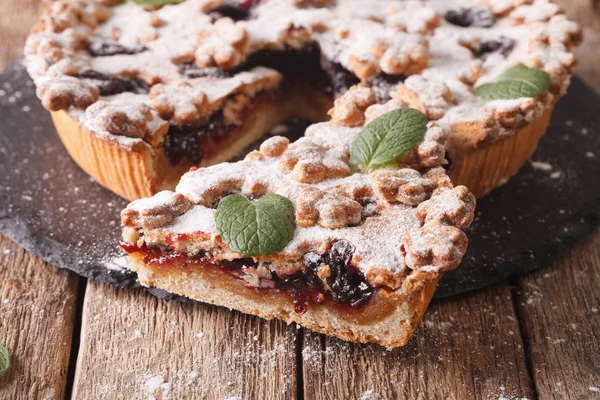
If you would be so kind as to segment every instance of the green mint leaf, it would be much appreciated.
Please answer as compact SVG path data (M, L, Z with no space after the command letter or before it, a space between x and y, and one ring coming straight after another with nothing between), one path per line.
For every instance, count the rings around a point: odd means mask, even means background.
M264 196L257 200L251 201L242 195L234 194L226 197L220 201L215 216L216 229L225 243L234 251L252 257L272 254L284 248L293 238L296 226L294 208L290 200L280 195L270 194Z
M8 350L2 345L0 343L0 379L4 378L8 371L10 366L10 358Z
M171 4L176 4L181 3L186 0L129 0L141 5L161 6Z
M350 151L351 163L363 165L365 173L373 167L388 164L411 150L422 141L427 129L427 119L425 115L416 109L408 108L398 108L378 117L364 127L353 143Z
M530 68L523 65L518 65L507 70L500 76L496 82L484 84L476 88L476 94L486 101L509 99L516 99L526 97L535 97L543 93L548 90L551 84L551 78L545 71L535 68Z

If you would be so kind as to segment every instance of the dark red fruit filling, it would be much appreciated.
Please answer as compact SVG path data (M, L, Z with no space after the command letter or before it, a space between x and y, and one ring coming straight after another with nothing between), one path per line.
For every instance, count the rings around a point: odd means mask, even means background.
M144 94L149 92L150 88L148 84L142 80L116 77L112 77L93 70L86 70L79 73L78 77L87 81L94 86L99 89L101 96L108 96L126 92L130 92L138 94Z
M225 4L221 6L210 11L208 14L211 18L212 22L224 17L228 17L235 21L246 20L251 19L252 15L252 9L261 3L261 0L241 0L236 4Z
M163 148L167 157L172 164L176 165L185 160L194 164L198 164L205 158L211 158L218 152L222 150L223 141L227 139L232 130L236 129L238 125L226 125L224 119L222 112L217 112L210 116L208 121L198 126L183 126L171 125L167 134L163 142ZM243 120L253 110L253 106L272 97L276 94L272 92L262 92L252 98L253 104L245 108L240 118Z
M327 254L322 255L317 258L312 255L307 255L304 262L309 283L323 290L323 283L317 275L319 269L326 265L330 268L331 274L326 280L327 285L331 288L331 296L335 302L356 307L366 304L374 292L374 288L367 282L363 274L355 267L350 263L355 249L353 245L346 241L341 240L334 243Z
M280 277L272 271L272 279L274 283L274 288L253 288L258 291L278 290L287 294L292 298L296 313L304 313L310 304L320 304L326 301L330 301L337 305L350 307L356 309L366 305L371 298L375 290L366 280L363 274L351 264L354 247L346 241L340 240L332 245L328 253L320 256L315 254L305 257L304 270L285 277ZM144 263L156 265L167 265L173 263L182 268L187 267L190 263L199 264L204 268L217 268L237 278L241 279L244 275L243 267L256 267L257 263L249 258L227 261L220 261L218 265L211 263L204 255L190 256L176 252L166 246L160 247L140 247L121 241L120 245L123 250L129 254L142 253ZM326 289L318 274L319 269L326 265L329 266L331 272L326 281L330 289Z
M249 9L242 8L231 5L224 5L208 13L213 23L219 19L226 17L230 18L235 21L246 20L250 19L250 14Z
M487 28L492 26L495 24L496 18L494 14L490 9L484 8L476 8L460 7L462 8L447 11L444 17L449 23L463 27L480 27Z
M212 133L216 135L222 135L223 129L221 129L221 133L217 132L214 128L218 124L214 121L200 128L180 127L174 125L170 125L168 135L166 135L163 144L163 148L167 157L172 164L177 164L185 159L195 164L199 164L203 158L202 149L202 138Z
M377 210L377 202L369 197L363 197L355 200L362 206L361 215L363 222L366 218L378 215L380 214Z
M478 49L474 53L475 57L480 58L486 58L490 54L495 53L499 53L506 57L511 53L514 47L515 41L505 36L501 36L498 40L493 40L485 41L481 42Z
M128 47L124 46L117 42L106 40L95 39L91 39L88 44L87 49L90 54L95 57L107 56L120 55L131 55L140 53L147 50L147 47L139 45L132 47Z
M207 77L224 78L229 78L233 76L233 72L226 71L216 67L198 68L194 62L188 63L178 64L181 70L182 75L186 78L190 79L195 78Z
M326 57L321 55L319 60L320 66L326 78L327 83L326 92L336 97L338 97L345 92L352 86L357 84L361 81L355 75L346 69L340 64Z
M283 88L293 82L305 82L312 87L334 98L338 97L360 81L355 75L336 62L322 55L319 43L314 43L301 50L288 48L280 51L264 49L250 55L242 65L230 71L223 70L215 67L199 68L193 63L177 64L183 76L190 79L205 77L226 78L234 76L237 72L246 71L256 66L263 66L277 70L285 77ZM193 126L179 126L172 124L163 142L163 147L167 157L171 163L176 165L185 160L197 165L205 158L210 158L219 151L224 141L236 126L226 125L221 112L217 112L207 120L201 121ZM150 88L143 80L109 76L93 70L87 70L79 73L79 78L84 79L99 89L101 96L108 96L128 92L141 94L149 92ZM122 54L134 54L147 50L145 46L127 47L113 41L93 38L88 45L88 52L94 56L106 56ZM368 81L383 101L389 100L389 87L403 80L403 76L381 74ZM253 0L234 6L225 6L212 11L226 13L233 19L240 18L250 14L253 7L260 3L260 0ZM249 107L244 112L249 113L253 107ZM257 96L255 102L260 101Z

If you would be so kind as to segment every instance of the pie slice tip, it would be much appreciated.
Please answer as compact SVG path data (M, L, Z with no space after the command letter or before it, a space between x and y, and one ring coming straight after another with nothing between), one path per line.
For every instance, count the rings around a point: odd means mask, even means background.
M421 318L443 273L458 266L466 249L467 239L463 231L473 220L475 198L464 186L453 187L441 166L433 164L432 152L419 152L418 148L430 149L445 138L439 128L430 122L424 140L406 160L417 160L413 167L375 169L368 173L350 170L349 146L361 132L361 128L322 123L310 126L305 137L293 143L282 137L272 137L241 161L192 170L184 175L175 192L163 191L153 197L134 201L122 212L123 233L121 246L129 255L131 269L137 272L141 283L194 299L231 308L265 318L276 318L351 341L374 342L390 348L405 344ZM288 199L292 205L296 227L290 241L277 252L250 257L232 249L218 230L216 222L219 204L233 194L241 195L253 202L274 194ZM419 165L418 160L423 160L428 166Z

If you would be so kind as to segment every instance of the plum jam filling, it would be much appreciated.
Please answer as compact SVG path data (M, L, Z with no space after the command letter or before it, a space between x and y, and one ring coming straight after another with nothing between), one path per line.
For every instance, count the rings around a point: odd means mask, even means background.
M150 86L142 80L109 76L93 70L84 70L78 74L78 77L88 82L98 88L101 96L109 96L127 92L138 94L146 94L150 91Z
M183 63L177 64L183 77L190 79L205 77L229 78L242 71L247 71L256 66L263 66L279 71L284 77L282 84L282 91L294 84L300 87L308 85L333 100L361 81L356 76L341 65L322 54L319 44L315 42L302 49L289 48L282 50L263 49L251 54L243 64L232 70L225 70L215 67L199 68L193 63ZM262 101L276 99L277 91L257 93L236 116L237 122L227 121L223 114L223 108L207 118L192 126L181 126L172 123L163 141L163 149L167 158L172 165L179 165L183 162L189 165L199 165L203 159L212 159L232 137L241 123ZM139 94L147 94L151 87L141 79L110 76L91 69L80 72L78 76L98 88L102 96L110 96L128 92ZM127 47L108 39L95 39L89 43L87 50L93 57L102 57L114 55L131 55L149 50L143 46ZM383 102L389 100L389 87L403 80L403 76L382 74L368 81ZM253 7L260 3L260 0L247 1L238 7L225 6L212 12L231 17L236 20L249 18ZM234 94L226 101L232 101Z
M223 108L221 110L211 115L207 122L199 126L184 126L170 125L169 130L163 142L163 148L167 157L172 164L176 165L184 161L197 165L204 159L210 159L221 151L226 141L231 139L232 132L240 126L232 123L227 124L223 112ZM243 121L259 104L275 99L277 95L274 91L263 91L250 99L250 103L243 108L236 117Z
M212 22L224 17L228 17L235 21L247 20L252 18L252 12L255 7L260 4L262 0L239 0L237 4L223 4L216 8L210 11L208 14L211 18Z
M118 55L131 55L140 53L148 50L148 48L142 45L138 45L131 47L127 47L117 42L106 39L91 39L88 44L87 49L89 54L95 57L102 57Z
M245 63L234 70L228 71L213 67L207 68L198 68L192 63L179 64L182 74L187 78L213 77L220 78L229 78L239 72L246 71L257 66L262 66L274 69L280 72L285 78L282 84L284 88L288 85L300 82L307 82L313 88L321 91L328 96L335 98L346 91L352 86L359 83L359 79L338 63L334 62L322 55L319 45L315 43L301 50L296 49L278 50L261 50L249 56ZM163 143L163 147L168 158L172 164L176 165L185 160L196 165L204 159L213 157L219 149L222 141L227 139L230 133L236 126L225 124L222 112L217 112L211 116L207 122L201 126L186 127L171 125ZM404 77L382 74L370 82L375 89L382 88L377 92L386 93L382 96L382 101L389 100L386 89L401 81ZM252 99L254 104L258 103L265 92ZM244 109L244 114L248 114L255 108L251 106Z
M504 36L500 36L497 40L492 40L482 41L479 46L474 52L474 57L484 59L490 54L495 53L500 53L503 57L508 57L513 50L515 44L514 40Z
M343 239L334 243L326 254L319 255L314 253L309 253L304 257L302 269L290 275L280 276L274 271L270 272L271 276L267 285L255 286L246 286L252 289L263 292L270 291L277 291L288 295L293 302L295 311L300 314L306 312L309 306L329 302L335 305L348 308L352 310L358 310L367 305L374 294L375 290L367 281L365 277L351 262L355 247ZM192 263L201 267L217 269L241 280L247 281L248 270L255 270L259 264L249 258L213 263L204 254L192 256L176 252L167 246L140 247L121 241L120 245L123 250L129 254L140 254L144 263L154 266L175 266L179 268L185 268Z

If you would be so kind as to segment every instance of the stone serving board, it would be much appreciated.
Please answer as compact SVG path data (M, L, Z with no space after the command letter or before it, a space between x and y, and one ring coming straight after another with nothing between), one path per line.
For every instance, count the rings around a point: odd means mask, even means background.
M597 227L600 217L600 148L600 97L575 77L568 93L557 106L547 133L530 163L505 185L478 202L476 218L468 232L469 248L461 267L444 275L435 297L445 297L480 288L550 263ZM35 88L20 62L14 62L0 77L0 230L20 245L51 263L86 277L120 286L138 287L136 274L124 268L124 260L117 244L120 235L119 212L128 202L100 186L71 160L56 134L48 113L43 109L35 95ZM180 298L152 288L151 293L161 297Z

